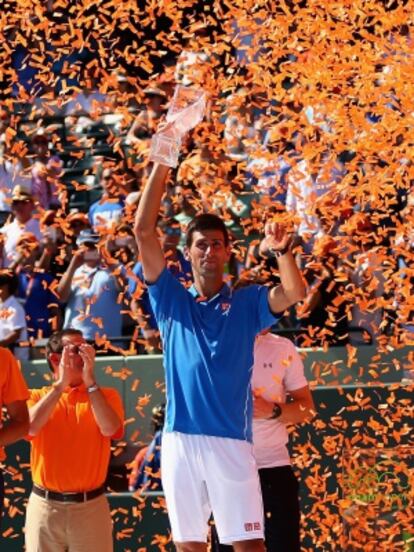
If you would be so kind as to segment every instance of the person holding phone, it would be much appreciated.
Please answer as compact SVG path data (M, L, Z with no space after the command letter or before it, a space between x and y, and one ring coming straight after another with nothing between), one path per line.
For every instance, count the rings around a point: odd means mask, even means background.
M117 299L124 288L125 279L123 266L110 256L106 246L100 246L100 237L89 230L83 230L79 235L76 242L78 248L75 252L66 271L63 275L57 287L57 294L61 301L67 303L65 311L64 328L72 327L81 330L86 340L93 343L96 339L121 337L122 331L122 310L126 307Z
M31 390L28 403L30 420L29 437L31 444L31 468L33 487L27 506L25 529L26 552L64 552L68 550L109 552L113 551L112 521L108 502L105 496L105 481L110 458L111 439L120 439L123 434L123 423L124 415L121 397L115 389L100 387L94 374L95 350L91 345L87 344L81 332L72 328L55 333L49 338L46 348L47 359L53 374L54 382L46 387Z

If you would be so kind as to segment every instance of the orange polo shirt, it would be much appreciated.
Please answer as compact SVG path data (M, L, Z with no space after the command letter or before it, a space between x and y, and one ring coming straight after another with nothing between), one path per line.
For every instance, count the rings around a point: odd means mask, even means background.
M34 483L47 489L59 492L75 492L92 490L101 486L105 482L110 456L111 437L106 437L102 435L94 418L88 393L84 385L73 388L68 387L62 394L49 419L36 436L30 437L31 445L31 464L32 478ZM109 404L123 422L124 412L121 398L117 391L111 388L100 388ZM50 386L39 389L31 389L28 403L29 409L51 390ZM112 438L120 439L123 434L123 426Z
M26 401L29 397L29 392L18 363L10 350L2 347L0 347L0 420L2 415L2 407L16 401ZM0 447L0 461L5 460L5 452L3 447Z

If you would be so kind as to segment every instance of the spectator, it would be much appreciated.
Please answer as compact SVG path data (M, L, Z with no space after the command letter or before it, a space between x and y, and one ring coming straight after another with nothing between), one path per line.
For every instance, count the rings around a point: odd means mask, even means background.
M65 271L71 257L68 245L65 238L65 221L61 219L61 212L52 210L48 210L43 213L40 219L40 226L43 237L41 244L40 256L36 262L36 267L59 277Z
M20 359L24 360L28 358L28 351L27 347L18 347L19 343L27 342L27 329L24 309L16 297L18 285L18 277L9 270L2 270L0 273L0 346L8 348L15 352L15 356Z
M132 268L135 264L138 254L136 243L131 227L127 224L119 223L114 229L112 235L110 235L107 244L108 250L112 257L122 264L123 266Z
M17 251L18 255L15 266L15 269L18 275L18 291L17 295L22 302L26 314L27 330L29 338L39 339L49 337L53 330L60 328L61 318L61 314L58 300L55 289L57 284L56 278L50 273L36 267L36 262L40 256L41 252L40 245L33 234L22 234L17 243Z
M29 419L26 401L29 397L28 389L22 375L17 362L9 350L5 348L0 348L0 361L1 365L0 376L0 412L3 413L3 406L7 412L7 422L1 415L0 420L0 462L3 463L5 459L5 454L4 447L22 438L27 434L29 427ZM1 520L4 497L4 485L2 469L0 467L0 520Z
M113 552L112 523L108 502L105 496L105 482L110 456L111 439L119 439L123 432L123 409L120 396L114 389L99 387L94 372L95 350L85 342L81 332L71 329L52 334L47 345L47 360L53 373L54 383L46 387L31 390L29 399L31 455L31 469L34 486L27 505L25 529L26 551L33 552L51 550L55 552L67 550Z
M161 441L165 415L165 403L153 408L152 412L153 438L148 446L144 447L139 451L134 460L131 473L129 477L129 489L132 493L137 490L146 491L162 491L162 485L160 472L161 462Z
M31 186L31 181L28 173L26 175L24 163L19 160L16 160L14 155L10 150L10 145L7 140L5 134L0 135L0 212L10 213L10 201L13 189L14 189L18 186L24 189L30 190Z
M12 198L12 211L14 216L14 220L3 227L1 231L4 236L3 267L7 267L15 260L17 252L15 247L20 236L25 233L29 233L34 234L36 238L40 241L42 237L40 226L39 219L34 216L34 212L35 208L33 196L30 192L18 185L13 189Z
M115 173L115 166L108 166L103 169L100 183L103 189L103 193L101 198L97 202L93 203L89 210L89 221L95 232L103 232L118 223L122 218L124 206L124 196L125 190L121 175Z
M107 338L122 336L122 304L119 300L119 295L123 290L124 281L122 268L104 249L98 250L99 236L88 230L84 230L80 233L76 243L79 249L74 253L67 270L64 274L57 288L57 294L62 302L67 302L65 313L64 328L74 328L81 331L86 339L91 342L106 343ZM103 254L106 254L106 262L103 261Z
M49 140L47 135L39 133L32 138L32 149L34 154L32 162L32 194L37 201L40 207L44 209L57 208L60 204L58 196L58 190L57 181L62 171L63 163L57 155L51 155L49 149Z

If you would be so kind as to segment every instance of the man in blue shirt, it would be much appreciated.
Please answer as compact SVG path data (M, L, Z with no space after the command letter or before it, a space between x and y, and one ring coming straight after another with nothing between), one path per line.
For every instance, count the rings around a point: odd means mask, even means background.
M271 221L265 226L268 244L278 258L281 282L277 287L252 286L233 292L223 281L224 268L231 254L228 232L222 220L211 213L197 216L188 227L185 253L192 266L194 285L188 290L169 273L157 233L157 219L169 168L155 163L138 208L135 228L145 279L148 284L151 303L160 331L163 343L167 396L166 420L162 444L162 480L174 541L179 551L206 551L207 521L213 510L220 542L232 545L237 552L263 551L263 511L258 474L252 451L252 400L250 383L253 360L254 337L263 329L272 325L284 310L304 297L305 291L301 276L289 247L291 238L281 226Z

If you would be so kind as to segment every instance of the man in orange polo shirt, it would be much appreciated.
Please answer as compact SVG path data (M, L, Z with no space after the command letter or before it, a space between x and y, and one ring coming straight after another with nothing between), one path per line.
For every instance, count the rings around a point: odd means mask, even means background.
M27 433L29 426L29 419L26 401L29 397L29 393L27 387L16 360L10 351L6 348L0 347L0 462L2 463L5 459L5 452L3 447L16 441L24 437ZM2 511L4 495L4 485L2 472L0 468L0 519ZM8 421L3 424L2 413L4 405L8 414Z
M82 332L72 329L53 333L47 344L47 359L53 371L55 382L49 387L31 390L29 402L32 477L34 485L27 505L25 535L27 552L89 552L94 551L109 552L113 550L111 517L108 502L104 494L104 487L110 456L110 441L121 437L123 433L123 408L121 398L115 390L110 388L100 388L96 383L94 372L95 350L83 340Z

